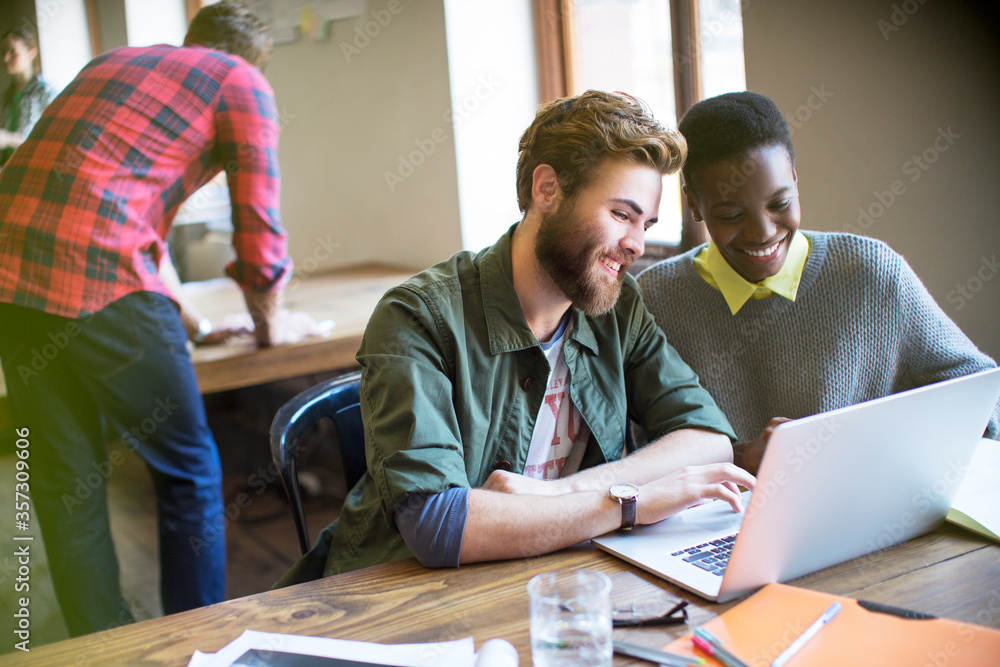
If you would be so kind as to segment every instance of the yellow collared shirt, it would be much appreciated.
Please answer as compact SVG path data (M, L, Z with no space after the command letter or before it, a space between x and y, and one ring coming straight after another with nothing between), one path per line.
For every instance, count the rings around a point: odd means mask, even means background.
M749 283L731 267L715 244L710 240L706 248L699 252L693 260L698 273L707 283L721 292L734 316L748 300L766 298L775 294L794 302L802 275L810 250L810 243L804 234L796 233L793 238L785 261L778 273L765 279L759 283Z

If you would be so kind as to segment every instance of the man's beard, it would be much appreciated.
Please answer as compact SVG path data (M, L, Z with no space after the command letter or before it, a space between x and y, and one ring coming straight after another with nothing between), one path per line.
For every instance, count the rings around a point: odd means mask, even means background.
M613 308L619 297L626 270L632 262L632 258L618 248L605 248L600 246L598 231L580 232L580 222L573 220L574 201L563 201L556 213L544 214L536 241L535 253L540 265L576 308L584 312L587 316L596 317L606 314ZM601 270L596 266L603 254L622 264L616 281L594 274Z

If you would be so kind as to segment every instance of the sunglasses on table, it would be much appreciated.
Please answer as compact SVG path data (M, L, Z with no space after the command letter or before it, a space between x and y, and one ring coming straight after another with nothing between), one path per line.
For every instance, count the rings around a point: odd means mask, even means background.
M649 617L636 616L634 606L630 609L620 609L616 607L613 610L613 628L630 628L681 624L687 622L688 616L686 607L690 604L688 600L681 600L662 615Z

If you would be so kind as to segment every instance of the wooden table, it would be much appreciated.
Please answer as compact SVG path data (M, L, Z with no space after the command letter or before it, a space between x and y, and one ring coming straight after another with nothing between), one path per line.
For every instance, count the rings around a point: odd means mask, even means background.
M247 629L388 643L449 641L472 635L477 647L492 636L507 639L519 650L522 666L531 664L526 584L534 574L552 569L585 567L605 572L612 577L614 602L668 595L691 599L689 625L617 630L615 636L651 646L660 646L736 603L710 604L586 544L546 556L442 570L429 570L410 559L248 597L34 649L29 656L14 656L10 664L185 665L194 650L216 651ZM888 604L993 627L1000 627L1000 546L948 524L934 532L885 551L856 559L798 580L796 586ZM615 665L650 665L645 662L615 656Z
M288 310L306 312L319 322L332 319L334 326L325 336L305 340L297 344L258 349L250 338L235 339L227 344L195 348L192 357L201 391L205 393L254 385L309 374L356 366L355 356L372 311L387 290L412 276L414 272L385 266L369 265L312 276L303 280L294 279L286 286L284 304ZM214 321L230 313L245 311L242 293L233 281L225 279L185 284L188 295L205 316Z
M307 339L297 344L258 350L250 337L233 340L225 344L195 348L192 357L201 392L206 393L243 387L315 373L356 366L355 356L370 315L381 296L389 289L413 275L412 271L377 265L367 265L312 276L301 280L293 278L285 289L285 305L289 310L309 312L317 321L332 320L335 326L322 337ZM216 322L227 314L246 311L242 293L233 280L221 278L216 280L185 284L184 289L205 316ZM0 430L10 428L10 418L6 403L6 389L0 372Z

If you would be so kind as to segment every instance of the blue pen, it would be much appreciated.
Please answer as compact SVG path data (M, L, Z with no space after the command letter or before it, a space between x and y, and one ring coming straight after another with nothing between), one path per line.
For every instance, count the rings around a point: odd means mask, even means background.
M770 667L781 667L792 657L814 636L841 611L842 607L841 602L835 602L797 638L771 663Z

